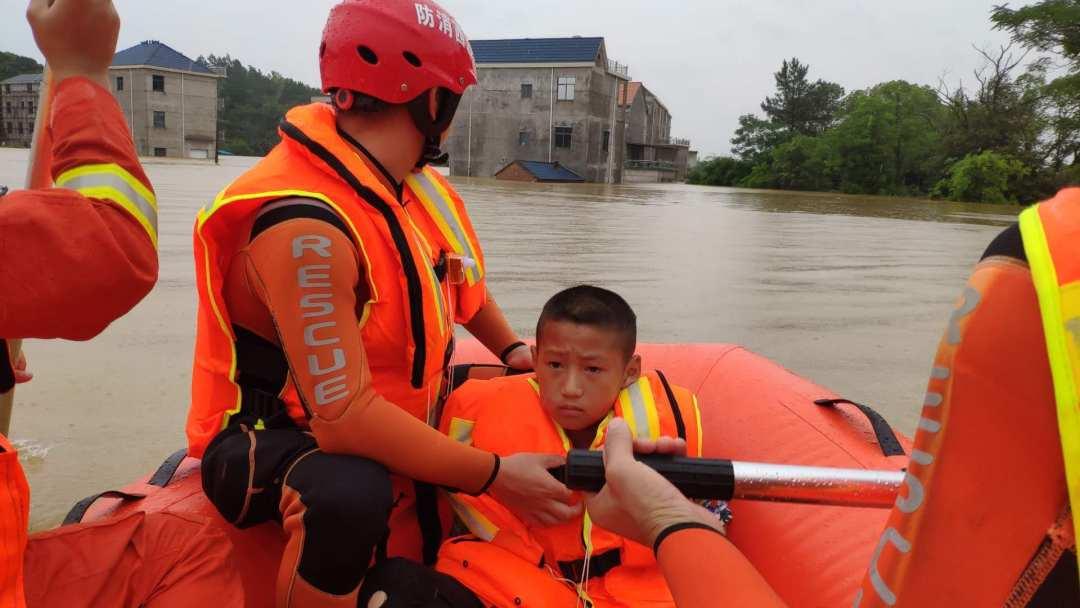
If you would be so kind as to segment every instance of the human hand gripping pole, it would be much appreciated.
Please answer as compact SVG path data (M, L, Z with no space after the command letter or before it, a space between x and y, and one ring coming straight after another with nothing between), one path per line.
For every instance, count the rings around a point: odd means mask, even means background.
M497 475L489 490L493 497L512 512L528 527L547 527L567 521L583 513L581 503L572 505L573 493L562 483L551 476L548 470L565 465L565 459L559 455L523 453L502 458Z
M635 470L644 478L654 479L656 475L670 484L687 498L729 500L733 499L876 508L892 508L905 477L904 471L852 469L743 462L717 459L687 458L679 453L686 448L681 440L662 438L658 442L640 441L632 442L637 452ZM553 470L552 474L573 490L600 492L613 477L604 469L610 466L607 453L574 450L568 455L566 466Z
M708 510L692 502L657 471L635 458L635 450L641 455L653 455L670 458L685 455L686 443L682 439L661 438L657 441L634 441L627 423L618 417L608 425L601 465L601 489L586 499L585 505L594 524L646 546L652 546L661 532L675 525L691 522L723 532L723 523ZM571 470L568 462L567 473Z

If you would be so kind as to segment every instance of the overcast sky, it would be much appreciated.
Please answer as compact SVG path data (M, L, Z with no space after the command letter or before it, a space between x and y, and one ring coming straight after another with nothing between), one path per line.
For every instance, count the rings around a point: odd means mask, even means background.
M772 77L783 59L794 56L811 65L811 77L836 81L850 91L894 79L934 85L943 74L954 80L969 76L979 60L971 45L1001 45L1007 37L992 30L988 16L995 0L481 0L443 0L473 39L580 35L606 37L609 57L631 66L632 74L661 98L673 114L673 135L690 138L703 155L726 153L739 115L758 111L761 100L774 89ZM155 38L194 58L201 54L230 54L265 71L274 70L318 87L316 51L326 15L334 0L114 0L124 21L119 48ZM22 14L25 0L2 0L0 15L0 49L40 58Z

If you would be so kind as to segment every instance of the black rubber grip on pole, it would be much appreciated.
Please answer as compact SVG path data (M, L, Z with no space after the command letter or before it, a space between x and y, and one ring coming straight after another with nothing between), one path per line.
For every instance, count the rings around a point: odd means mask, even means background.
M727 460L647 455L635 458L653 469L670 482L687 497L693 499L703 499L730 500L734 494L735 482L732 462ZM571 450L567 457L566 466L550 470L552 474L570 489L576 491L597 492L604 487L605 475L602 451Z

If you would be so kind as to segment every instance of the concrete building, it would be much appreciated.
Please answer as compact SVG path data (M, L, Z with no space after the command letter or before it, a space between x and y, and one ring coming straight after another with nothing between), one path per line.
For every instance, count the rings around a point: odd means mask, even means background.
M591 182L621 183L624 157L624 120L616 98L620 86L629 81L629 69L609 59L603 38L566 38L491 40L472 40L479 76L478 86L471 87L462 100L446 146L449 153L452 175L490 177L517 160L557 163Z
M626 160L624 181L629 182L678 182L685 181L688 169L690 141L671 137L672 115L660 99L640 82L634 81L620 87L619 102L626 115Z
M159 41L147 41L116 54L109 72L111 89L128 118L138 154L145 156L180 158L211 159L216 158L218 111L218 80L224 77Z
M25 74L0 81L0 146L13 147L30 147L36 118L41 85L43 80L42 74Z

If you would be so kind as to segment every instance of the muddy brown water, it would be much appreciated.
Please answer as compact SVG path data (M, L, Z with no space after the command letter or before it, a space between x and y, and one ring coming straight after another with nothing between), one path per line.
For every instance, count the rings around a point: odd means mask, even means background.
M468 204L488 259L490 285L517 331L529 336L543 301L560 288L580 283L596 283L622 292L638 312L641 340L655 342L738 342L850 398L874 405L901 431L913 432L933 354L953 301L983 249L1020 209L889 198L707 188L683 185L532 185L480 180L454 180ZM256 160L230 157L219 166L179 162L147 164L160 201L160 281L150 297L89 344L30 341L26 347L36 379L18 390L11 437L20 445L32 488L32 528L56 524L78 498L124 484L156 467L163 458L184 444L183 425L187 409L196 301L190 234L195 212ZM0 184L19 185L25 170L26 151L0 150Z

